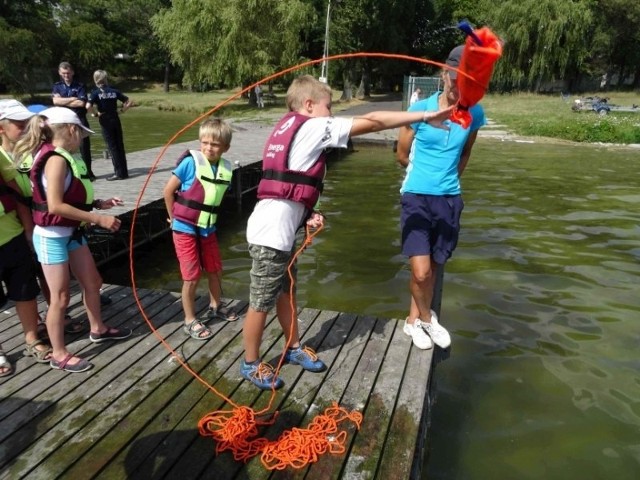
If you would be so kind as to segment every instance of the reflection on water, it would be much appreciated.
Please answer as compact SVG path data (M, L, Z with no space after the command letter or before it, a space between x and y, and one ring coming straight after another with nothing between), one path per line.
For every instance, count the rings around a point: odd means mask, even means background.
M466 201L460 245L446 271L442 318L453 334L452 356L436 368L438 394L433 419L428 477L445 479L528 478L635 478L640 466L640 360L638 354L640 304L636 287L640 282L640 213L639 208L640 156L634 151L563 145L514 144L480 140L463 180ZM395 166L389 150L363 150L331 165L322 206L329 224L300 262L299 289L300 305L404 319L408 304L406 260L400 255L398 190L403 172ZM225 266L225 297L248 298L249 259L243 234L246 217L221 228L220 239ZM180 282L170 243L164 243L139 263L137 284L179 290Z

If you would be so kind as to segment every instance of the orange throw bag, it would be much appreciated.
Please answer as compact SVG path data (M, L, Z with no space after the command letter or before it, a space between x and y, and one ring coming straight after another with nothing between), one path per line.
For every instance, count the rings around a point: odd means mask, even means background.
M502 54L502 42L488 27L483 27L468 35L464 46L459 69L463 74L457 75L457 84L459 92L459 98L458 103L451 116L451 120L459 124L464 128L468 128L472 120L468 110L482 99L488 87L495 63Z

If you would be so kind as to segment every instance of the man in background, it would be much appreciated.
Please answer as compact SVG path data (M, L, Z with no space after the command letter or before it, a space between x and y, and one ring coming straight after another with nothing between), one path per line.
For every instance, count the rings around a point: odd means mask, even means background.
M86 104L88 99L86 89L83 83L74 80L74 70L70 63L66 62L60 62L58 72L61 80L53 85L52 96L54 105L68 108L74 111L78 116L85 127L90 128L87 118ZM91 154L90 137L88 136L83 139L80 149L81 156L87 167L87 172L91 181L95 181L96 178L92 170L91 163L92 163Z

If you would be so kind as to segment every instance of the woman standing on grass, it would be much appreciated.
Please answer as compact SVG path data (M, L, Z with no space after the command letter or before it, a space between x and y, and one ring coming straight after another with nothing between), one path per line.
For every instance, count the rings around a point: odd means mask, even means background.
M35 225L33 236L33 244L51 292L51 300L46 319L47 329L53 349L53 355L50 362L51 368L80 373L91 368L93 364L67 351L64 340L64 318L70 296L70 269L81 285L83 292L83 299L91 328L90 339L94 343L127 338L132 334L130 329L110 328L103 323L100 310L100 289L102 282L84 235L83 225L93 223L111 232L117 231L120 227L120 221L116 216L93 214L92 209L108 209L123 203L117 196L106 200L93 200L93 189L84 163L78 154L83 137L94 132L83 126L75 112L63 107L51 107L31 119L28 130L16 147L16 157L34 152L35 159L30 178L33 186L33 217Z

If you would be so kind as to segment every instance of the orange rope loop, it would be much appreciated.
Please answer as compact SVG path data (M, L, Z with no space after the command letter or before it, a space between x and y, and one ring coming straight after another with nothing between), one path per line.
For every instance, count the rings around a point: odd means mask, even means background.
M363 418L361 412L344 410L335 403L322 414L313 419L306 429L294 428L283 433L277 441L270 441L264 438L257 438L259 427L273 424L279 412L274 412L269 421L260 420L256 417L270 411L277 392L272 388L270 399L266 408L258 412L248 407L239 405L212 386L188 365L156 329L143 307L137 290L134 261L134 249L137 218L141 202L154 173L170 145L191 127L260 84L276 79L294 71L330 60L371 57L401 60L429 64L455 71L466 77L474 79L465 72L428 59L398 54L357 52L346 54L339 54L308 61L289 67L264 78L248 86L193 120L173 135L160 151L150 168L136 201L131 221L129 236L129 265L133 296L141 315L155 336L190 375L231 406L234 410L216 411L204 416L198 423L200 435L213 437L216 443L216 454L230 449L235 460L245 462L261 453L262 464L269 470L281 470L288 467L301 468L318 460L319 455L326 453L341 454L346 451L347 431L339 431L338 425L349 419L359 429ZM283 362L286 349L290 346L294 326L297 321L297 311L293 293L294 283L292 268L297 258L312 242L313 238L320 233L322 227L312 230L307 226L304 240L289 264L288 273L291 280L290 299L291 325L286 346L275 370L277 376Z

